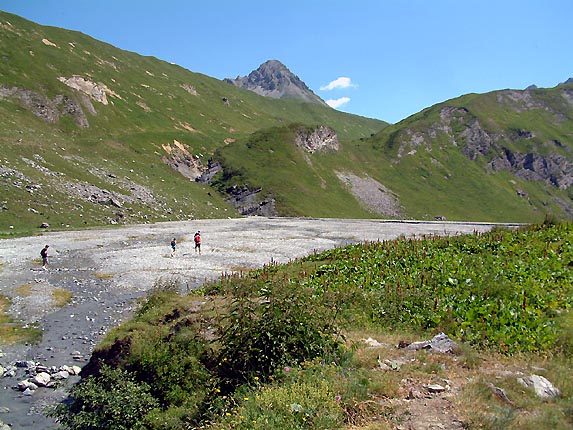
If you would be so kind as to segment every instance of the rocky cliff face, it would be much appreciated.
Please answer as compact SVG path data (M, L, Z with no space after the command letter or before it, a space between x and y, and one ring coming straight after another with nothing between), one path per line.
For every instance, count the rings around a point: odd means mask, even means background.
M458 147L462 153L472 161L484 161L487 171L507 170L519 178L531 181L541 181L563 190L570 188L573 183L573 160L572 147L567 143L558 139L549 137L545 131L531 123L526 127L498 127L495 112L488 112L489 117L485 121L482 114L479 118L476 111L464 107L443 105L439 110L439 119L423 126L414 123L397 131L392 138L392 144L398 147L395 163L399 163L402 158L422 150L429 151L441 150L445 145ZM498 107L506 116L508 112L518 117L523 114L530 115L540 113L552 116L557 129L560 124L565 124L573 119L573 88L567 84L560 84L550 102L545 94L535 89L521 91L507 90L498 92L495 97Z
M307 85L280 62L276 60L269 60L261 65L247 76L242 77L238 76L236 79L227 78L225 81L238 87L250 90L260 95L273 98L296 99L304 102L324 104L325 105L324 101L310 90Z
M339 150L340 146L337 134L332 128L322 125L312 130L301 129L297 130L295 137L295 144L299 147L310 153L313 153L317 151L332 150L336 151Z

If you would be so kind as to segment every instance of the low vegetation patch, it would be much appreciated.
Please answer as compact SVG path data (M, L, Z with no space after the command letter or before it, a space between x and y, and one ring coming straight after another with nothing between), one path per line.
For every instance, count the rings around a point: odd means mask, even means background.
M35 326L31 326L29 325L24 327L12 317L8 311L11 302L8 297L0 295L0 345L4 344L23 343L33 343L39 340L41 334L41 330Z
M55 289L52 291L52 295L55 303L55 306L60 307L62 307L66 305L70 302L72 298L72 294L70 291L63 289Z
M32 288L34 284L32 283L26 283L16 288L16 291L19 296L25 297L29 297L32 293Z
M160 282L141 304L133 318L108 334L84 370L85 381L73 387L70 402L57 407L55 414L67 429L89 428L110 407L117 411L107 428L123 428L123 414L128 412L132 428L165 429L286 429L394 428L399 425L417 428L435 418L445 428L565 429L572 426L573 380L570 373L573 344L573 225L550 223L512 231L498 230L489 233L445 238L430 237L348 246L281 265L272 264L258 270L222 276L219 281L183 296L175 282ZM559 395L545 401L518 383L519 376L536 373L557 384ZM442 331L458 344L452 352L444 353L406 348L414 341L427 340ZM139 388L146 407L133 413L133 398L116 396L106 388L111 378L120 386L125 380ZM96 391L101 407L92 411L88 397Z

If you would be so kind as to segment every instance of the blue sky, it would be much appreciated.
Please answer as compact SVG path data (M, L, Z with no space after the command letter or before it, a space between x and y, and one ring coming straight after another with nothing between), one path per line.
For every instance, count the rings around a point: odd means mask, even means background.
M246 75L266 60L277 59L283 63L325 101L342 111L393 122L397 122L431 105L468 93L481 93L504 88L523 89L532 84L542 87L553 87L573 76L573 0L284 0L280 2L265 0L90 0L0 0L0 10L17 14L37 23L79 31L123 49L159 58L219 79Z

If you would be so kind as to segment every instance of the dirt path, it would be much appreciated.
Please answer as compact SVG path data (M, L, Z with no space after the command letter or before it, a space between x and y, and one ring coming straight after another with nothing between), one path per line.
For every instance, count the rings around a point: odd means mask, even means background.
M494 224L474 223L359 220L267 218L254 217L237 219L177 222L80 231L48 232L40 236L0 240L0 293L12 299L11 313L25 324L38 324L43 330L42 340L36 345L1 346L0 364L5 367L19 360L31 360L48 366L83 365L89 360L92 349L106 332L130 314L137 298L143 296L160 279L176 280L185 288L194 289L208 279L214 279L224 272L259 267L270 262L281 263L319 251L350 243L393 239L400 236L445 235L489 231ZM0 421L18 428L33 427L37 430L58 428L53 421L42 414L43 407L65 397L63 389L39 389L30 397L12 389L21 379L14 377L0 378ZM54 290L66 290L72 293L72 302L61 308L56 307L52 298ZM50 265L47 271L41 270L39 252L45 243L50 245ZM201 229L203 240L202 255L193 250L193 233ZM171 259L169 243L174 236L179 243L176 255Z

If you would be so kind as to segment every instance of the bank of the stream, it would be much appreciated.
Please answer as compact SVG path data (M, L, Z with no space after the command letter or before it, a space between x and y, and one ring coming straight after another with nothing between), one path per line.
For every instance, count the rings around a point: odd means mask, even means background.
M169 279L180 283L182 289L192 289L224 273L259 267L270 262L283 262L338 246L356 242L389 240L401 236L446 235L488 231L495 225L486 223L408 222L372 220L257 218L206 220L131 226L114 229L48 232L39 236L0 240L0 294L11 298L10 314L24 325L36 324L42 331L41 342L31 345L3 345L0 363L5 366L21 361L35 361L47 366L85 365L94 346L108 330L130 314L137 299L143 296L160 279ZM0 415L0 420L17 428L34 427L39 430L56 428L53 420L44 416L42 408L66 395L63 390L39 389L29 397L12 388L19 382L16 377L1 378L0 402L6 409ZM63 288L72 294L71 302L63 307L55 307L45 292ZM39 251L45 244L50 244L50 265L47 271L40 270ZM200 256L193 250L192 235L200 229L203 237L203 251ZM169 243L174 236L179 244L175 257L171 258ZM30 285L28 296L20 295L22 285Z

